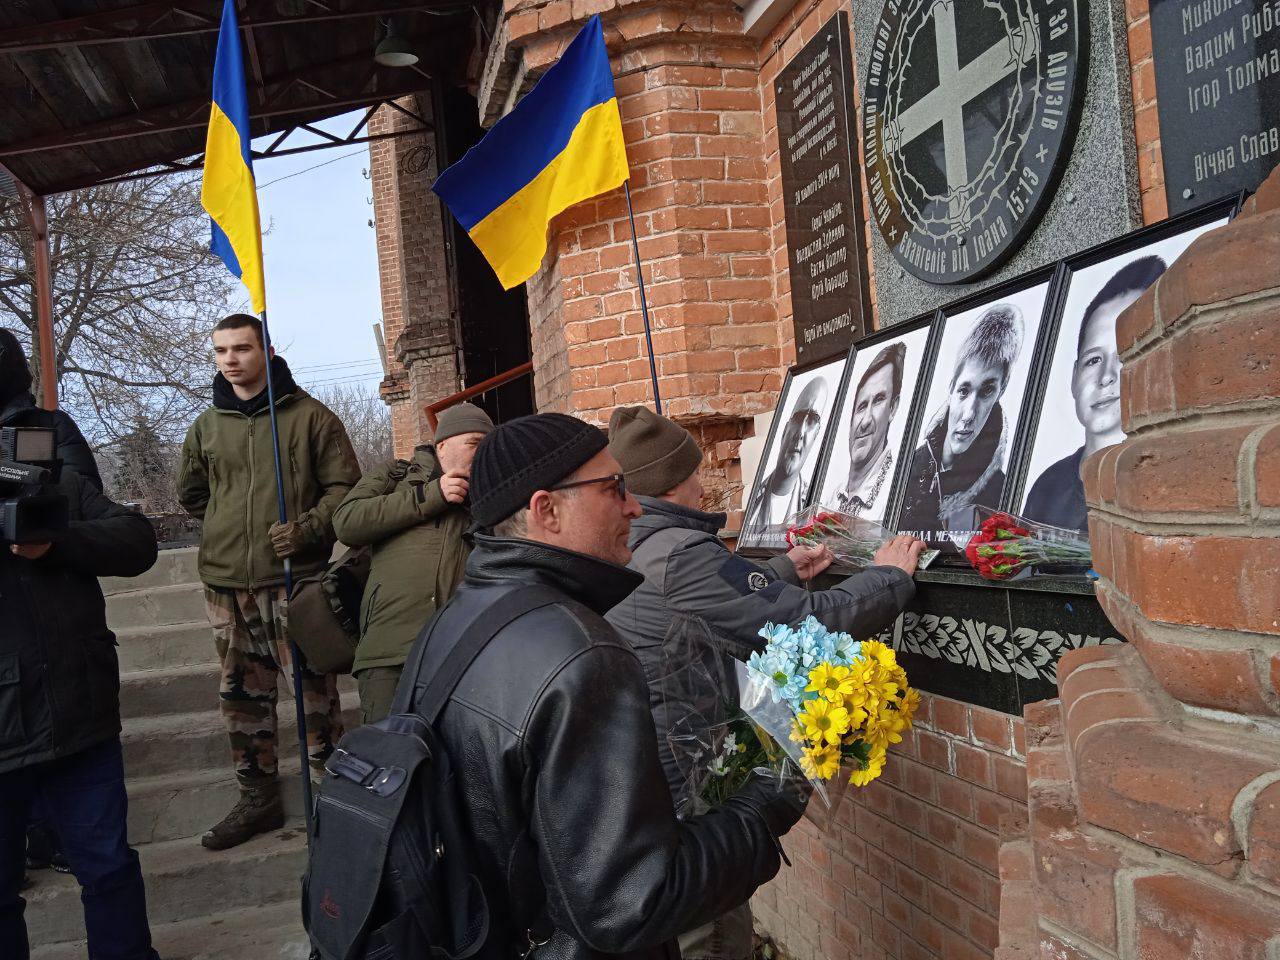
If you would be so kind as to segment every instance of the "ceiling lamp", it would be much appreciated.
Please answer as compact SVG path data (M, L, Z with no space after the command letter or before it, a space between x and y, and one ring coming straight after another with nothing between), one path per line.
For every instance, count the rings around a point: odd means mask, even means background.
M374 56L375 62L384 67L412 67L418 63L419 57L408 39L399 35L389 19L386 24L386 36L376 47Z

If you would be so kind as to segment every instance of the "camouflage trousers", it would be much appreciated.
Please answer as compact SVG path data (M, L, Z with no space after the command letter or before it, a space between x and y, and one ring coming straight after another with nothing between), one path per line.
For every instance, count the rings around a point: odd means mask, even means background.
M277 777L277 707L280 672L284 670L286 687L292 689L292 663L287 634L286 604L284 587L244 590L205 586L206 607L221 664L220 702L237 777L244 784ZM335 675L316 674L303 665L302 692L311 767L320 770L344 732Z

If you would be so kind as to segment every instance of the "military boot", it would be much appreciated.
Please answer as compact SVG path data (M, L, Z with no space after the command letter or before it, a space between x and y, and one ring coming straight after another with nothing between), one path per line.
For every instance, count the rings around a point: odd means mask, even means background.
M241 786L241 796L227 816L203 835L200 840L204 847L211 850L225 850L244 843L256 835L283 827L285 819L277 781L273 779L259 783Z

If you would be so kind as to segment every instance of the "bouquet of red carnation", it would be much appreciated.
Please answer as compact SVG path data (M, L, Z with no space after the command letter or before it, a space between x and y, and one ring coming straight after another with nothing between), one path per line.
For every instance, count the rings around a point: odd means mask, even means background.
M873 565L876 551L894 537L894 533L875 522L856 515L828 509L820 506L813 506L793 516L786 534L786 543L789 548L801 545L826 545L839 561L860 567ZM938 554L938 550L928 550L919 558L918 569L925 569Z
M968 543L965 552L970 564L985 578L991 580L1008 580L1028 574L1038 567L1091 567L1092 559L1089 542L1077 532L1027 520L1005 512L1000 512L978 507L979 514L984 517L977 532Z

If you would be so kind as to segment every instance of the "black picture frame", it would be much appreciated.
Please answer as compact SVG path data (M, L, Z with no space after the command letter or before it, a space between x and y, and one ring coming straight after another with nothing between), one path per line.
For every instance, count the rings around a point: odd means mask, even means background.
M889 479L885 510L878 516L867 516L869 520L884 525L895 509L896 499L907 460L908 443L913 434L913 420L920 393L924 386L936 344L938 311L934 310L877 331L853 343L847 355L840 390L829 421L811 487L810 506L820 502L835 452L840 432L840 424L849 392L854 388L853 375L858 356L864 352L877 352L886 344L918 331L926 331L919 368L909 397L900 398L900 414L905 420L902 437L894 458L893 474ZM833 503L822 503L826 507L834 507Z
M799 377L830 367L847 364L849 355L845 354L801 366L794 366L788 370L751 486L745 489L743 505L743 525L737 540L737 549L743 553L774 554L786 547L771 537L765 543L749 529L752 511L756 495L765 476L775 459L774 450L783 421L782 413L788 410L793 385ZM846 372L842 365L830 403L830 409L834 409L839 400L840 392ZM824 423L818 441L819 446L811 470L816 470L821 461L821 448L828 424ZM812 487L814 473L809 472L808 489L798 503L798 509L807 506Z
M1026 394L1010 462L1017 467L1009 471L1001 509L1022 515L1029 489L1037 441L1042 431L1041 424L1051 384L1059 341L1072 288L1072 279L1084 270L1156 245L1185 233L1211 225L1218 221L1229 222L1239 211L1244 194L1235 194L1072 255L1059 263L1050 297L1051 312L1043 321L1040 366L1033 379L1034 389ZM1087 536L1087 528L1081 532Z
M1023 349L1030 351L1023 394L1015 410L1005 412L1013 415L1004 470L1005 476L997 502L983 505L1002 510L1008 494L1008 479L1011 472L1017 470L1017 441L1025 411L1027 393L1037 389L1037 379L1042 369L1046 327L1054 300L1055 282L1061 268L1060 263L1052 263L986 288L943 306L936 313L927 369L922 375L911 422L908 428L912 441L910 453L904 457L894 491L892 517L885 525L892 530L901 530L911 471L925 418L929 415L929 399L935 377L939 375L938 365L947 322L952 318L1043 285L1047 287L1036 325L1036 335L1023 344ZM933 564L940 566L970 567L962 551L938 541L930 545L944 547Z

